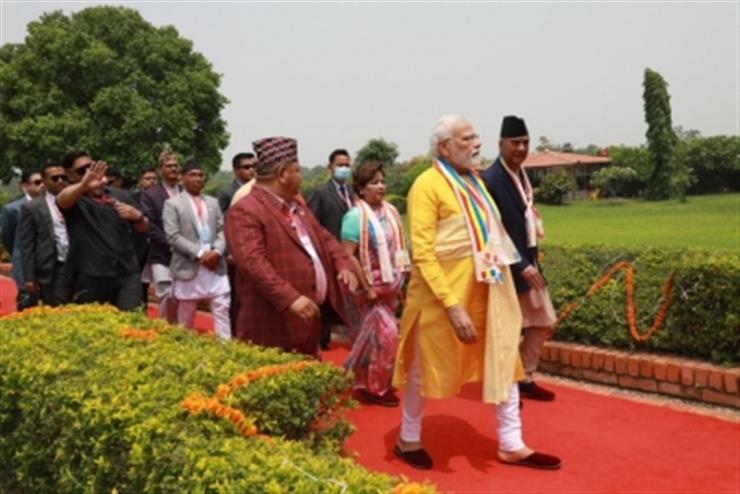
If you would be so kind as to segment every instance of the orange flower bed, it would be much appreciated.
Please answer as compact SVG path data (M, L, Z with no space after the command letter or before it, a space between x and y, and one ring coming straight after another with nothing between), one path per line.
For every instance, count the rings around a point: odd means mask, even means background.
M229 420L243 436L248 437L256 436L264 440L272 440L267 436L259 434L253 419L245 416L241 411L223 404L221 400L229 395L239 388L247 385L253 381L287 372L300 370L310 365L316 365L318 362L300 361L279 365L271 365L248 371L238 375L225 384L219 384L213 397L207 397L199 393L192 393L181 402L181 406L192 415L203 413L210 413L219 418Z
M46 305L41 305L32 307L19 312L14 312L1 317L8 320L27 319L36 316L41 316L58 315L105 311L108 312L114 312L118 309L108 305L94 306L58 306L54 307Z
M122 337L133 339L146 340L151 340L157 337L157 332L153 329L145 330L135 329L137 328L124 327L119 332Z
M634 299L634 267L628 261L620 261L613 266L589 288L584 297L588 298L597 293L611 280L618 271L624 270L625 290L626 300L625 307L630 335L635 341L644 342L660 329L672 302L673 280L672 274L667 277L664 283L661 304L652 324L646 331L641 333L637 326ZM568 317L580 305L582 301L572 301L558 315L555 327Z

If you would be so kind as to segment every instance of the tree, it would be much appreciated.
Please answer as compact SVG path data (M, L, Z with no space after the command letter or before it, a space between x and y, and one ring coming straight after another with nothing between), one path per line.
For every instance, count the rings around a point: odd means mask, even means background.
M679 141L688 141L694 139L701 138L701 132L695 129L685 129L680 125L674 127L674 132L676 136Z
M541 181L539 186L535 190L535 197L536 201L541 203L558 205L563 204L568 194L575 192L576 186L574 180L562 171L556 171L545 175Z
M404 167L404 171L399 190L394 192L402 197L406 197L410 189L418 176L432 166L433 166L433 161L431 157L427 155L421 155L411 159L408 164Z
M691 169L695 181L690 187L690 193L709 193L740 190L740 136L720 136L698 137L680 143L676 150L674 159L678 163L680 168Z
M599 188L603 197L624 197L637 195L639 188L639 181L637 173L634 169L627 167L610 166L601 169L594 173L591 184Z
M355 159L355 163L360 164L369 161L380 161L386 168L394 165L399 154L397 146L395 143L388 142L381 138L376 138L368 141L368 143L357 152Z
M673 130L670 103L670 97L667 90L667 84L659 73L646 68L644 75L644 91L643 96L645 117L648 127L646 134L652 167L648 180L645 198L652 200L658 200L665 199L671 195L671 175L680 170L672 170L672 161L674 148L677 142L677 137Z
M539 143L536 148L536 151L541 152L548 150L552 150L553 149L553 145L552 144L546 136L540 136L539 139Z
M58 10L28 24L28 35L23 44L6 44L0 48L0 111L0 179L9 180L14 168L36 168L47 158L58 158L71 148L83 148L132 176L143 166L151 166L166 144L184 155L194 155L208 171L217 171L221 162L220 153L227 143L228 135L220 113L227 101L218 91L220 77L202 55L193 51L192 43L180 37L173 27L156 28L144 20L137 11L123 7L102 6L86 8L68 17Z

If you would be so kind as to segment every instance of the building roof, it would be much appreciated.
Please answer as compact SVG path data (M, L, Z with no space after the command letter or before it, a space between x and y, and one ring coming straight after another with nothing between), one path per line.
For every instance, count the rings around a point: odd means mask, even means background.
M546 151L533 153L529 154L523 164L524 167L533 168L565 167L583 164L610 164L612 160L608 157L595 156L572 153L560 152L545 150Z

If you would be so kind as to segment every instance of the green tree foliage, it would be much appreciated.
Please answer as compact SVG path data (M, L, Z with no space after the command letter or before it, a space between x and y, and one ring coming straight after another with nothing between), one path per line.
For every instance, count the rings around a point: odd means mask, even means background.
M674 159L682 169L690 169L695 180L689 189L689 192L698 194L740 190L740 136L721 136L701 137L686 140L677 147Z
M386 167L390 167L394 165L399 154L397 144L386 141L382 138L375 138L369 140L367 144L358 151L354 161L358 164L369 161L379 161Z
M301 167L302 179L300 189L303 196L308 199L316 188L329 180L331 176L329 170L326 166L321 165L310 168Z
M557 171L545 175L542 179L539 186L535 190L535 197L538 202L548 204L559 205L564 203L568 195L574 193L576 189L576 184L572 178L562 171Z
M433 162L431 157L423 155L414 158L403 168L405 169L401 183L401 187L397 192L400 196L405 197L407 196L410 189L417 177L423 172L432 166Z
M618 167L627 167L635 170L640 180L646 183L650 175L651 170L650 153L646 146L628 146L622 145L620 146L610 146L608 149L608 154L612 162L612 165Z
M672 124L670 97L667 90L667 84L660 74L646 67L644 75L644 91L643 96L645 117L648 127L646 134L651 159L652 167L647 186L645 197L650 200L659 200L668 198L671 194L671 176L678 170L673 170L672 158L677 139Z
M591 184L599 188L603 197L621 197L636 196L640 188L640 182L637 173L634 169L627 167L610 166L601 169L594 173Z
M584 147L575 147L571 142L567 142L560 144L551 142L546 136L539 136L539 143L535 148L537 152L550 151L573 153L594 156L598 156L600 153L602 148L592 143Z
M0 110L0 178L8 180L14 168L26 169L38 167L46 158L59 158L68 148L83 148L132 176L140 167L152 165L161 149L167 144L182 154L196 156L209 171L217 171L221 161L220 152L227 144L228 136L220 113L227 100L218 91L220 77L202 55L194 51L191 41L181 38L173 27L156 28L144 20L137 11L121 7L102 6L86 8L68 17L58 10L28 24L28 35L23 44L6 44L0 48Z

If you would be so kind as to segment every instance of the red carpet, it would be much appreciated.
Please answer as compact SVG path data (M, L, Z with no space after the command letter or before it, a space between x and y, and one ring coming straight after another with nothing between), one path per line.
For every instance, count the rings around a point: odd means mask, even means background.
M497 444L493 410L479 401L479 389L470 385L459 398L444 400L429 400L424 421L424 441L435 462L434 470L421 472L406 466L390 454L400 420L400 409L364 405L348 414L357 430L347 443L347 451L356 454L359 462L371 470L404 475L413 480L430 480L442 490L458 493L521 492L596 493L740 493L740 429L737 423L547 383L557 394L556 402L549 403L525 401L523 416L525 440L531 447L559 455L564 461L560 471L540 471L504 465L496 461ZM0 280L0 314L12 312L15 289L6 277ZM341 363L348 351L335 345L323 355L328 362ZM213 326L208 314L199 314L197 324L204 330Z

